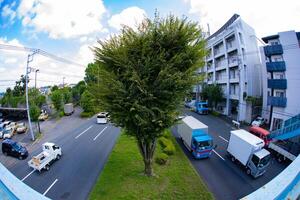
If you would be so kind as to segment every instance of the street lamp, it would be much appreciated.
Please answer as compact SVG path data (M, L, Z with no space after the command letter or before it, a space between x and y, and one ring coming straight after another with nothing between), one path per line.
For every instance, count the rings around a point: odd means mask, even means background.
M41 71L38 69L36 69L35 72L35 89L37 85L37 72Z

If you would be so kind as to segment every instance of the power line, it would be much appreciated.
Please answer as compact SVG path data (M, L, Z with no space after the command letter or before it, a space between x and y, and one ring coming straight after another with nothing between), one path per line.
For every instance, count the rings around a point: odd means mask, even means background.
M17 46L4 44L0 44L0 49L6 50L21 51L32 52L36 52L41 55L52 59L55 60L65 63L74 65L85 68L85 65L81 64L78 63L64 58L47 52L41 49L32 48L26 47Z

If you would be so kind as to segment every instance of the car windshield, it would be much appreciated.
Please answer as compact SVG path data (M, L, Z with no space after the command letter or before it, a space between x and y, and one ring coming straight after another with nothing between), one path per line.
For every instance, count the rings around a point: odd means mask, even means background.
M268 164L271 158L270 154L266 156L261 159L260 158L259 165L260 166L262 167Z
M105 116L103 115L98 115L97 118L105 118Z
M198 149L199 149L202 150L200 149L205 149L212 146L213 144L212 145L212 140L208 140L210 141L204 141L198 142Z
M207 108L208 107L207 104L202 104L202 105L203 108Z
M17 143L13 143L13 145L12 145L14 149L16 149L18 151L22 149L22 146Z

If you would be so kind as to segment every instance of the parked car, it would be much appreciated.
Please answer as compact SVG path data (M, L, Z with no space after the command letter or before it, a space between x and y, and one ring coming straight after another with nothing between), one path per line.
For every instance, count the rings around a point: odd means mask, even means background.
M12 129L6 129L4 128L1 133L1 138L5 139L9 138L7 139L13 138L11 137L15 134L12 132Z
M9 155L15 157L16 157L21 160L27 158L28 154L28 153L27 149L16 142L10 139L7 139L2 142L2 151L4 155Z
M259 116L251 123L252 126L256 126L260 127L261 126L265 123L265 119Z
M48 119L48 114L46 112L42 112L39 117L38 120L40 121L44 121Z
M108 122L109 116L107 112L100 112L97 116L97 124L106 124Z
M25 133L27 130L27 125L26 127L25 123L18 123L17 126L16 131L18 134Z
M17 127L17 123L15 122L8 122L10 123L5 126L4 127L5 130L10 130L12 133L13 135L16 131Z

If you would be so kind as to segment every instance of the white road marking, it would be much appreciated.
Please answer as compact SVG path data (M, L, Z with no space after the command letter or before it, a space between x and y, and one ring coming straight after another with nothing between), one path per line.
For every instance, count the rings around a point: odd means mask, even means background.
M22 179L21 181L23 181L27 178L34 172L35 172L35 169L33 170Z
M226 160L218 153L213 149L212 151L224 161Z
M57 178L48 188L43 194L45 196L47 193L54 185L58 180Z
M75 139L79 138L80 136L86 132L91 128L94 126L92 125L85 130L75 137Z
M227 140L221 136L219 136L221 139L228 143L228 140Z
M107 127L107 125L102 131L101 129L101 133L100 131L93 140L95 141L104 131Z

